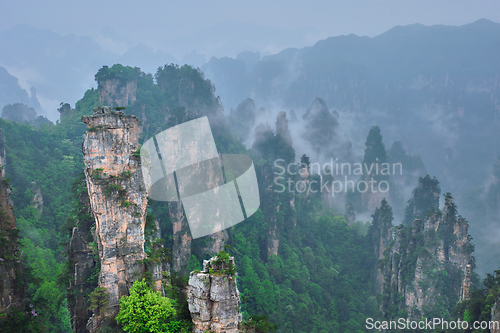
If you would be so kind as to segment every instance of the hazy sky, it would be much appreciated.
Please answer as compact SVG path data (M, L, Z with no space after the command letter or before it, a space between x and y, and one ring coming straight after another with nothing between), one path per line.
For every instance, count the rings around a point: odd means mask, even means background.
M486 18L500 23L500 0L410 0L347 0L343 1L329 0L255 0L251 1L231 0L185 0L181 1L161 0L130 1L122 0L101 1L93 0L78 1L72 0L18 0L14 1L2 0L0 6L0 31L4 31L19 24L30 24L38 28L47 28L62 35L73 33L77 35L86 35L96 38L105 26L109 26L119 34L128 36L133 44L142 42L148 45L175 53L176 50L167 50L177 39L195 34L217 24L232 22L236 24L245 23L288 30L298 30L311 27L313 32L306 39L298 43L311 45L317 40L325 37L351 33L362 35L375 36L397 25L406 25L411 23L458 25L469 23L481 18ZM224 29L227 25L218 28ZM299 47L305 45L293 45Z

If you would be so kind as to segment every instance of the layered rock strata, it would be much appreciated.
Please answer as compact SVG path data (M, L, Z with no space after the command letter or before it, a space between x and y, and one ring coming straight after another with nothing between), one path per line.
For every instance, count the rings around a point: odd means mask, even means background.
M119 310L119 298L128 293L128 289L136 279L140 278L144 271L144 265L138 261L145 259L144 244L145 240L144 234L147 200L147 193L143 180L139 157L137 151L139 147L139 120L136 116L125 115L121 112L112 111L110 107L98 107L92 116L85 116L81 119L87 126L87 131L84 137L82 150L84 158L86 182L90 200L90 204L96 223L95 235L101 266L99 277L99 287L105 288L108 302L106 308L98 314L94 314L92 321L89 325L91 331L97 330L101 321L115 317Z
M202 333L208 331L214 332L237 333L239 324L242 320L242 316L240 312L240 305L239 292L237 288L236 276L229 275L222 272L227 266L217 264L217 257L214 257L209 260L205 260L203 264L203 272L191 272L188 284L188 304L194 326L193 332L198 333ZM229 265L234 265L234 257L229 257Z

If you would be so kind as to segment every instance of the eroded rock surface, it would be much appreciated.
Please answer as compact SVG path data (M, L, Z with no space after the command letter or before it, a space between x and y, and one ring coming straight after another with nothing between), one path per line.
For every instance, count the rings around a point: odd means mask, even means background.
M88 333L89 331L86 327L87 323L93 312L89 309L88 295L98 286L92 277L97 268L98 262L94 256L95 249L92 248L92 244L95 240L95 229L93 229L95 222L89 202L88 192L82 191L78 198L84 210L87 214L81 216L76 223L77 226L72 229L70 239L68 251L68 259L72 270L68 290L68 308L70 312L72 329L74 333Z
M96 228L95 234L101 265L101 269L99 277L99 287L106 288L108 303L107 307L100 315L94 314L92 321L88 327L96 329L101 321L114 317L119 312L119 298L128 293L128 289L136 279L140 278L144 271L144 265L138 262L145 258L144 245L144 231L146 215L147 193L143 180L138 153L139 121L135 116L125 115L121 112L112 111L110 107L98 107L92 116L85 116L81 119L87 126L87 132L84 137L83 144L83 151L85 166L85 175L92 211L95 217Z
M445 205L442 212L429 213L425 220L415 219L411 227L404 228L400 226L395 228L393 241L388 245L381 262L381 272L384 278L383 293L385 299L381 309L387 314L388 308L397 303L399 310L405 310L411 318L419 318L435 306L440 306L451 310L457 301L467 299L470 293L472 270L472 260L471 255L473 248L468 231L468 222L463 218L456 215L456 207L451 196L446 196Z
M133 104L136 100L137 82L136 80L126 81L128 82L124 83L117 79L106 79L99 82L98 90L99 98L102 103L110 105L125 106Z
M187 266L191 253L191 245L192 237L189 231L189 226L183 211L182 206L179 201L171 201L168 205L173 228L173 249L172 247L173 269L174 272L183 272Z
M210 330L214 332L237 333L239 324L242 320L242 316L240 312L240 305L239 292L237 288L236 276L221 273L217 273L221 267L214 264L218 257L214 257L209 260L205 260L203 272L191 272L188 284L188 304L194 326L193 332L198 333L202 333ZM234 258L230 256L229 260L230 264L234 265ZM210 273L211 268L216 273Z

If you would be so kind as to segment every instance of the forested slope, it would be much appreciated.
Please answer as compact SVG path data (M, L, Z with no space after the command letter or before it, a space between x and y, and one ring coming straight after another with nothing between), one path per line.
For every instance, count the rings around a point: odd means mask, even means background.
M308 156L296 157L285 126L269 132L250 151L228 131L220 102L214 93L215 88L199 71L187 66L167 65L159 68L154 77L135 68L116 65L110 68L104 67L95 75L100 87L88 90L74 108L61 103L61 119L56 125L42 124L39 129L0 119L0 125L5 134L7 154L6 173L10 180L26 270L27 304L36 308L36 316L21 310L9 322L17 322L17 332L67 332L71 330L66 301L71 270L66 254L70 232L78 221L89 220L80 201L83 188L81 174L83 167L81 146L85 127L79 118L92 114L92 108L102 105L103 88L112 86L105 97L112 107L125 107L124 113L135 115L141 120L140 144L162 130L201 116L208 116L219 153L234 153L245 154L253 158L259 184L261 203L260 209L252 216L228 230L222 241L229 253L235 257L244 319L257 315L267 315L271 322L279 324L279 332L363 332L367 317L378 317L380 301L375 291L373 273L377 268L377 259L365 225L361 222L347 224L345 217L333 208L317 189L322 183L320 176L312 174ZM178 271L171 271L173 287L185 286L187 272L201 267L202 260L213 256L215 238L208 236L191 241L179 254L186 257ZM164 202L150 202L148 209L152 221L157 219L164 245L175 257L176 235L170 206ZM291 163L295 172L276 180L277 171L273 161L280 158ZM288 182L308 184L310 192L289 191ZM88 280L90 287L96 281Z

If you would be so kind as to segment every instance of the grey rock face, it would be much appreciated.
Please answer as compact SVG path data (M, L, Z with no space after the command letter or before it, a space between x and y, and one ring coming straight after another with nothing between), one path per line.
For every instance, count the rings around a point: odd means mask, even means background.
M32 185L33 197L31 201L31 206L33 206L41 215L43 211L43 198L41 190L41 188L36 182L32 182Z
M192 238L189 232L189 226L183 212L182 206L179 202L171 201L168 204L173 227L173 238L174 242L172 250L173 264L173 271L183 273L183 271L187 266L191 253L191 244Z
M85 174L91 209L95 217L96 227L96 241L101 262L101 271L99 277L99 287L106 288L107 296L109 302L103 314L93 318L99 322L113 317L119 312L119 298L127 293L134 280L140 277L144 270L144 265L138 262L145 258L144 247L144 231L146 215L147 193L143 180L139 157L135 153L139 147L138 141L139 135L139 118L113 111L108 107L100 107L94 110L94 115L82 117L82 121L87 124L87 132L84 137L82 150L85 164ZM90 327L99 325L94 322Z
M231 276L226 274L210 273L208 268L212 268L212 263L217 257L204 261L204 271L199 273L191 272L190 278L188 284L188 304L192 319L195 326L193 332L200 333L210 330L214 332L237 333L239 324L242 320L242 316L240 312L240 307L239 292L237 288L236 276ZM230 257L230 264L234 264L234 258Z
M88 294L89 292L88 288L96 288L89 283L88 279L97 263L94 257L92 248L89 243L95 240L92 234L92 228L95 224L88 201L88 193L82 192L79 197L80 203L85 206L90 218L78 221L78 227L74 227L70 239L68 253L70 263L72 264L72 278L69 282L69 288L72 292L68 293L68 306L71 316L71 322L73 333L88 333L86 325L93 312L89 310Z
M432 308L436 303L443 302L442 294L443 290L438 284L434 274L442 274L453 278L448 279L452 289L455 301L467 299L470 294L471 278L472 274L471 257L472 250L467 221L461 217L456 217L456 208L451 197L446 197L445 205L442 214L435 213L427 216L425 220L415 219L411 227L411 235L396 226L392 245L387 245L387 253L381 252L384 264L381 273L384 277L383 294L390 297L382 308L385 313L387 304L398 304L399 308L406 310L410 318L419 318L428 309ZM404 261L411 262L409 258L414 258L414 270L409 271ZM408 281L403 277L411 273L412 278ZM454 306L453 300L446 306ZM398 295L402 296L401 300L396 299Z
M133 104L136 100L137 82L136 80L129 81L122 85L118 79L107 79L100 82L98 88L100 102L111 105L115 104L119 106L125 106Z
M500 333L500 299L497 299L491 310L491 321L496 322L494 323L498 326L492 328L491 331L491 333Z

